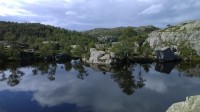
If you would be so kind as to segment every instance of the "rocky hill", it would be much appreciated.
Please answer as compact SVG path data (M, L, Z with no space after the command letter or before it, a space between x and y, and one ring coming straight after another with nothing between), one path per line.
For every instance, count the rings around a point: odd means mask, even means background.
M175 46L179 47L179 49L185 50L186 48L192 50L190 51L195 50L196 54L200 55L200 20L197 20L193 21L189 21L183 22L179 24L173 26L169 25L169 27L155 31L154 31L148 35L150 36L147 39L147 40L152 48L156 48L159 49L167 46L172 47L170 46Z
M84 33L86 33L94 38L96 38L98 42L96 44L95 42L95 47L90 49L90 55L88 59L83 58L85 59L84 60L90 63L103 64L111 64L119 62L123 62L139 60L144 59L144 58L148 60L149 59L148 55L151 50L147 44L142 45L148 37L148 34L153 31L159 29L153 26L142 26L140 27L121 27L108 29L104 28L91 30Z
M122 35L123 35L123 31L128 27L118 27L114 28L98 28L90 30L83 32L93 37L102 37L109 36L118 37ZM151 32L160 29L156 27L151 25L147 25L149 26L132 27L131 27L136 33L141 34L145 34L143 33L147 34Z

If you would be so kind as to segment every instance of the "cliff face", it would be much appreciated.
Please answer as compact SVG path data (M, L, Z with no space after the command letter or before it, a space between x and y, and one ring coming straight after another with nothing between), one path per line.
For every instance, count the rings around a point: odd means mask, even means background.
M151 33L150 33L148 38L147 39L147 40L152 48L158 48L158 49L163 47L170 46L168 47L183 45L187 45L191 47L192 49L196 50L198 55L200 55L200 20L198 21L190 21L179 24L174 26L170 26L167 28L158 30Z

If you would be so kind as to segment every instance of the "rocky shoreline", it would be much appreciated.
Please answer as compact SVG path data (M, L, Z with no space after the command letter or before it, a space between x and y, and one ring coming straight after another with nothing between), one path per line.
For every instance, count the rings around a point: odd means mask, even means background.
M200 103L200 95L196 95L198 96L191 96L186 98L186 101L175 103L171 105L173 106L170 106L166 112L199 112L200 110L200 105L199 107Z
M160 62L166 62L177 61L181 60L179 56L174 51L168 47L167 47L162 50L156 51L157 55L156 53L157 56L147 56L149 57L141 56L135 56L130 60L131 59L127 60L121 60L117 58L115 53L113 52L104 51L98 50L95 48L90 48L90 56L87 60L86 58L81 59L85 62L92 64L97 64L110 65L119 63L128 62L157 62L155 61Z

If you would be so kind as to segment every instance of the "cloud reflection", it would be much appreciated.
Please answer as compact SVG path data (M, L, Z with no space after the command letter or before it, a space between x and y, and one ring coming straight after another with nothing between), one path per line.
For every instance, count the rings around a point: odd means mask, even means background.
M58 64L55 74L55 80L51 81L44 75L31 75L34 68L28 67L21 68L19 69L28 73L22 77L19 85L13 87L7 86L7 82L0 82L0 92L7 90L14 92L21 91L32 91L33 95L32 100L36 102L43 107L53 107L64 103L75 104L79 107L88 107L92 108L96 112L130 112L134 111L141 112L145 112L147 111L152 112L164 110L166 105L171 105L172 102L167 102L164 98L168 99L168 98L176 96L178 101L179 98L184 98L189 95L199 92L197 88L198 84L200 87L200 83L193 83L193 79L185 77L182 78L173 76L163 75L158 72L154 70L155 64L149 70L150 72L146 73L143 69L141 70L143 79L146 79L145 87L138 90L130 96L127 95L122 92L121 88L119 88L117 83L111 78L113 74L112 72L106 71L106 75L103 75L102 72L94 71L92 68L84 66L85 71L89 72L89 76L84 78L84 80L79 79L76 74L80 73L72 67L71 70L67 67L68 73L60 67L65 65L62 64ZM191 85L191 88L184 86L186 81L188 85ZM139 66L133 66L134 69L138 69ZM162 105L164 102L168 104Z

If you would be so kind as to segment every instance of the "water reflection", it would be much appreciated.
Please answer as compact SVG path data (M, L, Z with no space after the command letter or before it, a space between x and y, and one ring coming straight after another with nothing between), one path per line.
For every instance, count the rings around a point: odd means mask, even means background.
M56 80L55 79L55 75L57 67L57 64L55 63L39 63L32 66L33 69L32 72L33 75L39 75L37 74L45 75L49 75L47 76L50 81Z
M187 64L183 63L185 64L179 64L179 68L178 66L179 71L183 71L185 73L183 74L189 77L200 77L200 64L196 64L189 62L191 63L185 63Z
M114 66L106 65L90 64L90 67L94 69L92 70L103 72L101 73L106 74L106 72L110 72L111 73L110 75L111 79L113 79L119 86L125 94L129 95L133 94L136 89L142 88L145 84L145 80L143 79L141 69L143 69L147 72L146 73L149 71L150 65L148 64L139 64L140 68L140 70L138 74L134 74L134 69L133 69L136 64L130 64L117 66L117 65Z
M123 90L122 91L128 95L129 95L133 94L136 89L141 88L145 85L144 82L145 80L143 79L141 74L137 75L139 76L137 78L136 75L133 74L133 72L134 70L130 68L134 68L133 67L125 65L125 66L122 67L122 69L115 69L111 76L112 79L114 79L114 81L118 83L119 87Z
M148 73L150 68L151 68L151 64L133 64L121 65L110 66L110 65L87 64L84 63L79 60L74 60L66 62L61 66L62 70L64 68L67 73L73 69L77 71L76 75L78 79L84 80L89 74L87 70L85 69L90 66L93 70L103 72L101 73L105 74L110 71L110 76L119 86L122 90L122 91L128 95L129 95L133 94L136 89L141 88L146 85L145 84L145 80L142 76L142 69L144 73ZM46 76L50 81L54 81L56 79L55 74L56 76L56 71L58 68L57 63L49 63L45 62L43 63L16 63L6 64L6 66L0 66L0 77L1 75L0 81L6 81L9 86L15 86L19 84L25 74L26 73L19 69L22 66L27 66L32 68L32 74L33 76L38 75L46 75ZM170 74L172 70L176 67L180 70L180 72L187 76L191 77L195 75L196 76L200 76L200 65L193 65L183 64L170 62L168 63L156 63L155 66L155 70L161 73L163 73ZM138 74L134 73L134 66L138 65ZM7 76L5 72L5 71L7 71Z
M17 85L17 83L18 85L20 81L22 76L24 75L24 72L21 71L16 69L11 69L11 71L10 69L11 73L7 79L8 81L7 80L8 85L13 86Z
M85 70L84 65L81 61L74 61L74 64L73 62L72 66L77 72L78 70L77 78L82 79L82 80L90 74Z
M136 89L141 88L145 85L144 80L141 73L141 68L142 68L147 72L148 72L150 67L149 64L139 64L140 68L140 70L138 74L137 75L133 74L134 69L133 69L135 65L133 64L118 66L113 66L97 65L93 64L87 65L80 61L76 61L72 60L74 61L65 62L61 68L66 68L64 69L68 72L72 70L73 68L76 72L77 70L77 78L83 80L89 75L88 71L85 69L88 67L90 67L95 70L103 72L103 74L106 74L106 72L110 72L111 73L110 77L117 83L122 90L122 91L128 95L129 95L133 94ZM7 81L9 86L15 86L20 83L21 79L25 74L24 72L20 70L20 64L10 64L10 67L8 64L8 69L2 69L1 77L0 81ZM49 63L46 62L42 63L33 63L32 65L28 65L32 68L32 74L33 76L38 75L46 75L46 76L50 81L54 81L56 79L55 74L56 76L56 71L58 68L57 64L55 63ZM5 71L9 71L10 75L5 76Z
M171 75L162 75L167 73L161 72L161 70L155 71L157 64L136 64L109 66L98 65L90 64L92 65L85 64L78 60L73 60L62 64L52 63L35 63L29 64L25 67L23 67L19 64L12 64L4 68L0 68L1 83L0 84L0 106L6 102L20 101L21 102L29 101L28 103L24 103L28 109L29 112L33 112L32 108L39 108L39 112L50 112L57 111L64 112L68 109L73 107L71 111L94 112L130 112L134 111L139 112L154 112L165 111L171 104L185 99L186 96L200 94L200 80L197 78L189 78L192 76L194 77L198 76L197 74L199 66L197 65L188 67L188 65L177 64L174 69L170 69L170 74ZM18 92L25 92L26 95L31 93L26 93L28 90L32 93L28 99L24 98L25 94L14 96ZM14 103L8 106L5 110L12 112L9 108L17 109L16 108ZM160 65L163 71L169 70L168 68L161 63ZM13 96L12 98L6 97L4 91L8 90L12 92L5 93L12 96ZM184 76L182 78L175 76L180 73ZM193 68L195 72L191 72ZM187 75L190 71L191 75Z
M164 63L156 63L155 70L162 73L170 74L173 69L178 65L178 62L168 62Z
M9 76L7 78L5 73L3 69L3 71L0 71L0 75L1 75L0 81L7 81L7 84L10 86L14 86L20 83L21 78L24 74L25 76L25 73L17 68L16 66L11 66L8 71L9 72Z
M183 63L179 62L168 62L166 63L156 63L155 68L155 70L161 73L170 74L172 70L176 68L177 69L179 70L179 75L184 75L190 77L200 77L200 64L196 64L191 62L186 63L182 62Z

